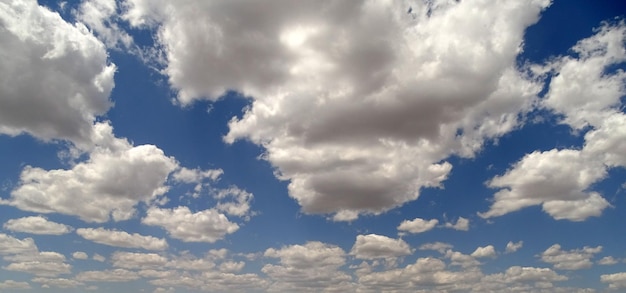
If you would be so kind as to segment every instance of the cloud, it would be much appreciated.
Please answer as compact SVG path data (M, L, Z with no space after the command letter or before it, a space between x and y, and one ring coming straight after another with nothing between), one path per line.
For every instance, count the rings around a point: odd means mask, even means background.
M366 235L357 235L356 241L349 253L359 259L395 258L412 254L412 250L409 245L403 239L395 239L380 235L372 234Z
M606 283L609 285L609 289L614 289L614 290L626 288L626 275L625 271L620 273L608 274L604 274L600 276L600 280L602 283Z
M94 228L80 228L76 230L77 234L85 239L101 244L117 247L134 248L140 248L148 250L162 250L167 249L168 245L165 239L162 239L151 236L146 236L135 233L131 234L124 231L113 230L109 230L102 228L92 229Z
M416 218L412 220L405 220L396 228L400 231L404 231L415 234L420 233L426 232L434 228L439 222L437 219L425 220L420 218Z
M81 251L77 251L72 254L72 258L77 259L84 260L88 259L88 257L87 253Z
M598 263L596 264L603 265L613 265L618 263L620 261L611 256L606 256L608 257L604 257L596 262Z
M84 285L84 284L78 281L64 278L45 278L39 277L37 278L33 278L32 281L36 283L42 284L42 287L45 286L60 288L76 288L76 287Z
M493 245L489 245L484 247L479 247L472 253L471 254L472 257L477 258L494 258L498 255L497 254Z
M443 254L447 251L453 248L453 245L446 243L439 242L435 242L433 243L426 243L420 246L418 250L433 250Z
M286 1L274 1L261 4L242 1L190 1L174 5L166 1L127 0L124 17L132 26L156 28L159 45L163 47L167 60L164 70L172 87L178 92L177 101L184 106L200 99L216 100L231 89L253 98L252 104L241 119L232 118L225 141L231 143L240 139L247 139L266 148L264 158L274 165L278 179L289 180L289 193L301 206L304 213L327 213L335 215L335 220L353 220L360 214L378 214L416 199L423 187L440 187L453 166L444 160L453 154L471 158L481 148L485 140L499 137L520 126L520 117L531 109L541 86L517 71L516 58L521 49L525 28L537 21L540 12L549 5L550 1L540 0L526 2L460 1L437 5L427 2L412 3L416 17L406 14L406 3L391 1L352 1L348 3L320 1L305 4Z
M117 21L118 6L116 0L88 0L81 3L77 11L74 12L77 19L86 25L95 32L97 36L107 47L114 48L119 48L122 46L126 49L134 49L134 42L131 36L118 26Z
M513 266L508 268L505 272L488 275L483 277L479 284L474 287L475 292L544 292L540 289L547 289L551 292L574 292L574 289L561 291L561 288L554 287L552 283L569 280L567 276L561 275L548 268L525 267ZM581 290L580 292L585 292Z
M115 270L93 271L85 271L81 272L76 275L75 279L82 282L126 282L136 280L140 278L136 272L123 269L113 269Z
M267 291L274 292L296 291L301 292L318 292L323 290L330 291L344 290L350 287L351 277L338 269L345 264L345 252L339 247L319 242L308 242L303 245L293 245L284 247L280 249L269 248L265 251L264 256L270 258L279 258L279 264L268 264L264 265L261 271L270 277L273 282Z
M522 248L523 244L523 241L514 242L510 241L506 244L505 253L512 253L517 251Z
M540 70L552 72L548 92L542 101L541 106L559 115L562 123L567 125L577 132L588 130L584 137L583 149L569 149L542 151L536 151L525 156L503 175L494 177L488 184L491 188L501 188L494 196L494 201L488 212L478 214L486 218L500 216L532 205L542 205L544 211L556 219L565 219L573 221L583 221L592 216L599 216L610 205L599 193L590 190L594 184L606 178L610 168L626 166L625 145L626 133L623 129L626 124L626 116L620 109L620 100L626 93L626 73L620 70L610 70L611 67L626 61L626 51L624 45L626 38L626 25L623 21L613 25L604 23L594 35L578 42L572 49L576 57L568 56L557 58Z
M214 209L209 209L193 213L185 206L181 206L171 209L164 209L152 207L146 212L147 216L142 219L142 223L146 225L160 226L166 230L171 237L187 242L205 242L212 243L222 239L225 235L233 233L239 229L238 225L229 221L227 217Z
M22 282L11 280L5 280L1 282L0 283L0 289L5 290L18 289L22 289L26 290L27 289L31 289L31 288L30 284L26 282Z
M245 264L246 263L242 261L236 262L232 261L228 261L221 264L220 263L219 269L221 272L228 273L236 273L240 271L244 268Z
M114 85L113 76L117 66L107 63L107 53L103 44L94 37L85 26L79 23L72 25L64 21L59 15L38 4L36 0L18 0L0 4L0 19L4 28L0 33L0 39L3 45L0 52L4 60L0 65L0 75L4 77L0 90L0 134L16 135L28 133L42 140L63 139L69 140L82 147L91 146L92 124L96 117L107 112L112 105L108 99Z
M111 259L113 266L116 267L128 269L136 269L161 268L165 266L168 262L167 258L157 254L153 253L141 253L121 252L119 251L112 254Z
M108 221L112 218L117 221L130 219L135 213L135 205L140 202L150 203L168 190L165 184L169 174L179 165L173 158L165 156L162 150L152 145L132 146L127 140L113 137L113 128L107 123L98 123L95 127L94 139L98 146L90 152L88 159L75 165L70 169L45 170L40 168L28 166L22 170L19 185L11 193L11 198L5 202L22 210L43 213L58 213L77 216L84 221L102 223Z
M45 218L41 216L31 216L17 219L11 219L6 222L3 226L3 228L11 231L43 235L60 235L70 233L73 229L72 227L62 224L50 221Z
M591 260L594 256L596 254L602 251L602 246L598 246L594 248L585 246L583 249L575 249L567 251L561 249L560 244L554 244L543 252L540 256L542 261L552 264L556 269L569 270L578 270L592 267L593 263Z
M450 223L446 223L445 226L446 228L450 228L455 230L464 231L468 231L469 229L469 220L465 218L461 217L460 217L456 220L458 221L454 224Z
M32 238L26 238L21 240L6 234L0 233L0 255L7 255L27 253L37 251L37 246Z
M93 260L100 262L103 262L107 259L105 257L99 254L95 253L92 257Z
M66 259L64 258L61 260L56 259L50 260L41 259L37 258L38 259L19 261L11 263L3 268L4 270L22 272L32 274L36 276L49 277L54 277L63 274L70 274L72 266L69 264L62 262Z

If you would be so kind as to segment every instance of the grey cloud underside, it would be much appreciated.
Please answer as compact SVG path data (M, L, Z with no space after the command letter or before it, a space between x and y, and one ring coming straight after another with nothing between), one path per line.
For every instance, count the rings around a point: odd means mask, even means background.
M289 192L306 213L337 213L335 219L350 220L362 213L380 213L416 199L423 187L439 187L446 178L452 167L444 161L451 155L474 156L486 140L496 138L518 127L524 114L532 109L542 85L516 67L516 56L520 53L525 28L537 21L540 12L549 5L549 1L508 2L504 1L468 1L439 3L366 1L272 1L261 4L244 1L185 1L177 4L128 0L123 17L133 26L156 28L167 59L165 71L172 87L178 90L178 101L185 106L199 99L215 100L231 89L253 98L253 103L241 119L232 118L225 141L231 143L239 139L248 139L268 150L264 157L276 168L279 179L290 180ZM413 7L414 16L405 13L408 6Z

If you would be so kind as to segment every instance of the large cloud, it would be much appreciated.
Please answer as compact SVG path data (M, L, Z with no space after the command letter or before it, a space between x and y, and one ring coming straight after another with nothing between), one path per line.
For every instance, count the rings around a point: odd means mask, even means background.
M64 21L58 14L38 5L36 0L15 0L0 2L0 22L3 28L0 32L0 59L0 74L3 78L0 82L0 134L18 135L25 132L44 140L59 139L68 139L81 146L89 146L92 133L92 124L96 116L104 114L112 105L108 98L114 84L113 77L116 67L107 62L107 55L104 45L99 41L81 24L71 25Z
M11 219L6 222L3 226L5 229L17 232L21 232L28 233L46 235L60 235L70 233L73 229L72 227L62 224L50 221L43 217L39 216L31 216L15 219Z
M599 216L610 204L597 192L590 190L594 184L606 178L610 168L626 166L626 115L621 111L622 104L620 99L626 94L626 72L619 70L611 70L612 67L626 61L626 23L620 22L616 24L605 24L592 36L578 42L572 49L578 55L574 57L560 57L538 70L554 72L549 84L549 90L540 105L560 115L562 123L567 125L577 132L589 131L584 135L584 144L582 149L554 149L542 152L536 151L525 156L503 175L494 177L488 184L493 188L503 188L496 192L490 211L480 214L483 217L500 216L533 205L542 205L544 211L556 219L566 219L574 221L581 221L593 216Z
M70 169L47 170L29 166L25 167L20 176L20 184L11 193L11 198L2 202L27 211L42 213L59 213L77 216L87 222L105 222L112 218L117 221L130 219L134 214L136 204L140 202L151 202L168 190L165 184L169 174L178 167L178 163L172 158L165 155L162 150L152 145L132 146L127 140L114 137L111 126L106 123L99 123L94 126L93 140L98 144L91 152L88 160L75 165Z
M164 48L168 61L165 71L173 87L178 90L178 101L184 105L203 98L215 100L229 90L241 91L255 100L242 119L233 119L225 139L229 144L238 139L248 139L268 149L265 158L277 168L279 178L291 180L289 191L307 213L337 213L336 220L352 220L362 213L379 213L417 198L421 188L439 186L453 167L444 160L452 154L471 157L482 145L485 138L495 138L514 129L519 123L519 114L528 111L541 87L528 80L515 68L516 56L520 51L525 28L536 21L540 12L550 3L544 0L520 2L475 0L469 1L349 1L274 1L254 3L247 1L184 1L180 2L127 0L125 17L133 26L159 26L158 40Z
M172 209L163 209L155 207L148 209L147 214L142 220L143 224L163 227L171 237L187 242L207 242L212 243L223 238L225 235L233 233L240 228L236 223L230 222L228 218L215 209L209 209L192 213L188 207L184 206L180 206Z

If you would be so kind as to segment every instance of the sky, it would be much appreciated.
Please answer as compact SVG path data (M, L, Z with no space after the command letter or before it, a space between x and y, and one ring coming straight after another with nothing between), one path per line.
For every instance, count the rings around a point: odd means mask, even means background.
M96 0L62 1L0 0L0 269L0 292L626 292L626 117L626 3L610 0L382 0L256 1L234 0Z

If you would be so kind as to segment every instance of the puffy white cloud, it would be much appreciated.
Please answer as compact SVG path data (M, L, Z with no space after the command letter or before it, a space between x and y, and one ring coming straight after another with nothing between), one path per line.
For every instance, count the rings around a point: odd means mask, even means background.
M221 272L228 273L236 273L240 271L244 268L245 264L246 263L242 261L236 262L232 261L228 261L221 264L220 263L219 269Z
M338 269L345 264L345 252L339 247L319 242L308 242L303 245L297 245L287 246L280 249L268 248L263 255L266 257L279 259L279 264L267 264L260 270L274 280L268 291L277 292L295 291L302 292L340 291L350 286L351 277Z
M167 264L168 260L166 257L153 253L141 253L121 252L117 251L111 256L111 260L114 267L129 269L139 269L158 268L162 268Z
M21 240L5 234L0 233L0 255L4 255L19 254L36 252L38 250L36 244L32 238L26 238Z
M215 207L217 210L225 213L232 216L243 217L249 217L250 211L250 203L253 198L253 194L233 186L226 189L216 190L213 197L219 201Z
M556 269L569 270L578 270L592 267L593 263L591 260L594 256L596 254L602 251L602 246L592 247L585 247L581 249L575 249L567 251L561 249L560 244L554 244L543 252L540 256L542 261L552 264Z
M447 251L453 248L453 245L446 243L439 242L435 242L433 243L426 243L420 246L418 250L433 250L443 254Z
M600 280L602 283L606 283L608 284L610 289L614 289L614 290L626 288L626 272L622 272L620 273L608 274L604 274L600 276Z
M148 250L162 250L167 249L168 245L165 239L162 239L151 236L146 236L136 233L130 234L124 231L113 230L109 230L102 228L92 229L94 228L80 228L76 230L77 234L85 239L101 244L118 247L133 248L140 248Z
M135 205L139 202L151 202L168 190L165 184L169 174L176 169L178 163L173 158L165 156L162 150L152 145L133 146L126 140L113 137L113 128L107 123L98 123L95 127L94 141L99 145L90 153L87 161L76 164L71 169L45 170L40 168L28 166L24 168L20 176L20 183L11 193L11 198L5 202L23 210L44 213L59 213L77 216L85 221L102 223L112 218L117 221L130 219L135 213Z
M564 290L553 286L553 282L558 282L568 280L567 276L561 275L548 268L524 267L514 266L509 268L503 273L492 274L483 277L478 284L474 287L472 292L546 292L541 289L547 289L551 292L586 292L582 290L578 291L575 289Z
M225 140L230 143L238 139L248 139L266 148L265 158L275 167L278 178L290 180L289 193L307 213L333 213L335 220L353 220L361 213L380 213L416 199L422 187L440 187L453 167L444 160L453 154L469 157L482 147L484 140L501 136L520 125L519 114L530 110L541 87L516 70L516 57L521 50L524 30L538 19L539 13L551 2L544 0L517 2L473 0L441 3L423 2L411 3L415 15L406 14L407 3L395 1L353 1L349 2L319 1L305 3L279 0L261 3L242 1L189 1L180 2L127 0L124 18L132 25L158 27L158 40L167 57L166 73L173 88L178 90L178 102L186 105L197 99L217 99L228 90L235 90L253 98L253 104L241 119L232 119Z
M475 259L473 255L470 255L464 254L460 252L451 250L447 250L444 256L446 258L450 260L450 264L453 266L459 266L466 269L469 268L475 267L480 265L480 262L479 262Z
M472 257L477 258L494 258L498 255L497 254L493 245L489 245L484 247L479 247L472 253L471 254Z
M592 36L578 42L572 49L578 56L557 58L541 70L553 71L546 97L541 102L542 106L562 116L561 122L568 125L576 131L590 130L584 135L585 141L582 149L574 149L552 150L528 154L503 175L494 177L488 184L493 188L503 188L496 193L490 210L479 215L483 217L500 216L532 205L542 205L544 211L556 219L565 219L575 221L582 221L592 216L598 216L610 205L599 193L590 191L592 185L606 178L608 168L626 166L626 132L623 128L626 124L626 116L620 109L621 104L620 100L626 93L626 73L620 70L610 70L611 67L626 60L626 25L623 21L613 25L605 24Z
M136 280L140 278L140 277L136 272L123 269L113 269L115 270L93 271L85 271L81 272L76 275L75 279L82 282L126 282Z
M3 78L0 88L0 134L17 135L25 132L44 140L59 139L67 139L83 147L91 146L92 126L95 117L104 114L112 106L109 96L114 85L113 77L116 66L107 62L107 53L103 44L90 33L85 26L79 23L72 25L64 21L58 14L38 5L36 0L17 0L0 2L0 19L4 28L0 33L0 41L3 45L0 51L4 61L0 64L0 74Z
M70 274L72 266L68 264L61 262L49 262L37 260L33 260L34 261L14 262L2 268L6 270L29 273L38 276L49 277L53 277L57 276L61 274Z
M97 261L99 262L103 262L107 259L105 257L99 254L95 253L92 257L92 259Z
M454 224L448 222L445 225L446 228L450 228L455 230L464 231L468 231L469 229L469 220L465 218L461 217L460 217L456 220L458 221Z
M32 279L33 282L41 284L44 286L60 288L76 288L76 287L84 285L84 284L78 281L70 279L62 278L46 278L38 277Z
M186 242L207 242L212 243L222 239L225 235L233 233L238 230L239 226L235 223L230 222L226 216L213 209L209 209L193 213L185 206L180 206L172 209L163 209L155 207L148 209L146 217L142 218L142 223L148 225L160 226L166 230L171 237L182 240Z
M522 248L523 244L523 241L515 242L509 241L506 246L505 251L505 253L512 253L517 251Z
M607 256L597 261L597 264L602 265L613 265L618 263L619 261L620 260L613 258L615 257L609 256Z
M10 219L3 225L4 229L11 230L11 231L29 233L33 234L52 235L60 235L70 233L73 229L72 227L62 224L50 221L45 218L41 216L31 216L15 219Z
M22 282L11 280L5 280L1 282L0 283L0 289L3 290L22 289L31 289L31 288L30 284L26 282Z
M405 231L411 233L417 234L418 233L422 233L431 230L440 222L436 219L426 220L420 218L416 218L412 220L405 220L396 228L400 231Z
M77 251L72 254L72 257L75 259L85 260L89 258L88 257L87 253L81 251Z
M366 235L358 235L350 253L352 255L359 259L394 258L409 255L413 252L410 247L403 239L395 239L380 235L372 234Z

